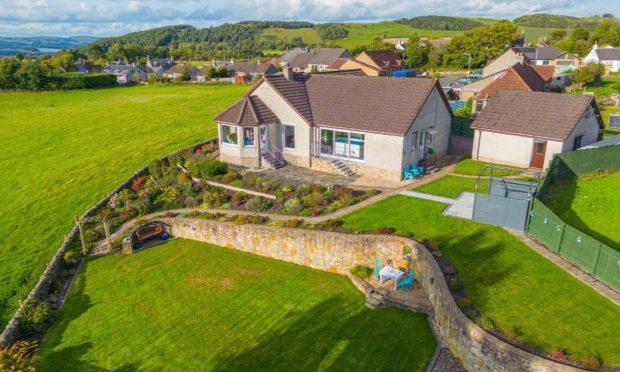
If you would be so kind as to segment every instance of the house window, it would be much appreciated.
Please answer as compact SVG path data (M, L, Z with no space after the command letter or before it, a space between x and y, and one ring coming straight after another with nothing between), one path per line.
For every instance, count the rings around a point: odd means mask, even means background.
M549 65L550 63L550 61L546 60L541 64L545 65Z
M321 129L321 154L334 156L356 160L364 160L365 154L365 134L345 131L336 131L329 129Z
M536 143L536 153L541 154L544 152L545 148L545 143L541 142L537 142L539 143Z
M417 139L418 132L413 132L412 135L411 145L411 149L414 150L416 149Z
M223 143L232 144L236 145L237 143L237 128L233 126L225 125L221 125L221 134L222 138L221 139Z
M251 146L255 145L255 135L254 128L243 128L244 140L244 145L247 146Z
M284 147L287 148L294 149L295 147L295 127L292 125L285 125L287 124L283 125Z
M582 146L582 140L584 136L582 135L574 137L573 150L576 150Z

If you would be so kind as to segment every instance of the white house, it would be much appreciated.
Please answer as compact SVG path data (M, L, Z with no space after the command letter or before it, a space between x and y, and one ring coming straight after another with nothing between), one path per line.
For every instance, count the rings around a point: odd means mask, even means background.
M472 154L472 159L488 162L527 168L546 169L555 154L575 150L597 141L600 129L604 128L594 97L587 95L568 95L552 93L500 90L476 118L470 127L475 130Z
M332 64L337 58L352 58L351 52L344 48L321 48L315 49L299 48L287 51L281 58L281 65L284 66L289 67L295 72L304 72L308 73L316 71L317 72L322 72L326 70L328 66Z
M612 72L620 72L620 48L616 48L610 47L600 48L596 43L592 49L584 59L585 64L592 63L600 63L606 66L607 69Z
M134 64L129 64L121 60L110 63L109 61L102 71L103 72L112 74L116 76L117 83L121 85L126 84L132 82L141 82L147 80L147 75L146 71L138 67Z
M404 166L422 162L430 157L442 156L447 152L452 115L449 106L437 81L432 79L413 79L379 78L332 74L317 74L297 76L286 67L283 74L265 76L239 101L216 117L220 141L220 159L230 163L251 167L279 166L282 162L323 171L374 176L394 180L402 179Z

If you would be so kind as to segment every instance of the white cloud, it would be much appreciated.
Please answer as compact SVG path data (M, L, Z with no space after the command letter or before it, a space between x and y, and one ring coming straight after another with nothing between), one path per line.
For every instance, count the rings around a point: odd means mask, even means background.
M595 13L620 13L620 2L597 0L468 0L411 0L407 1L399 0L213 0L206 2L198 0L177 0L173 2L160 0L0 0L0 35L18 36L23 35L116 35L151 27L183 23L203 27L216 24L250 19L271 20L302 20L321 22L396 19L404 17L433 14L513 18L523 14L543 12L558 14L591 15Z

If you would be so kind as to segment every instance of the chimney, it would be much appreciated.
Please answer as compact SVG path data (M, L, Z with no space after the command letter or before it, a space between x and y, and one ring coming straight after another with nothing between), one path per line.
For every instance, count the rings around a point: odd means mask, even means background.
M287 65L282 67L283 76L284 76L286 80L292 81L293 79L293 72L289 66Z

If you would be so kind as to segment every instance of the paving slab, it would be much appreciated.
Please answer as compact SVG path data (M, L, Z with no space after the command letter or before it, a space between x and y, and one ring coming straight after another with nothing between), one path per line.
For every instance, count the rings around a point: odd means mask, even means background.
M428 200L439 202L447 204L453 204L457 201L455 199L429 194L413 191L403 191L399 193L402 195Z
M475 198L475 194L470 192L462 192L453 204L451 204L441 213L445 215L472 220L473 218L473 213Z

